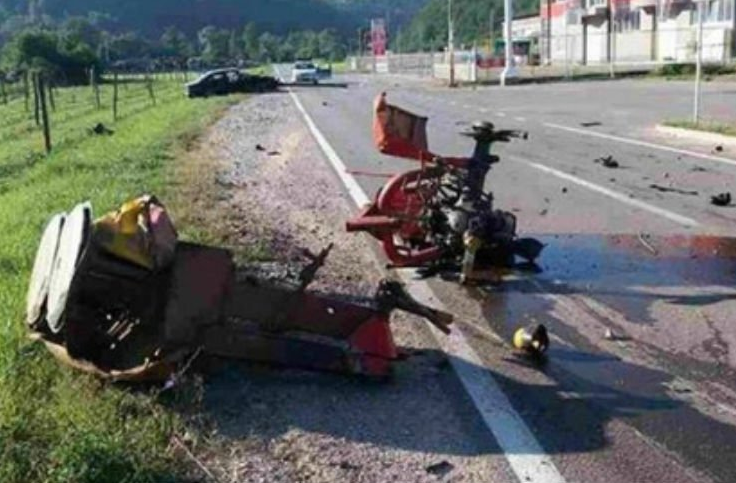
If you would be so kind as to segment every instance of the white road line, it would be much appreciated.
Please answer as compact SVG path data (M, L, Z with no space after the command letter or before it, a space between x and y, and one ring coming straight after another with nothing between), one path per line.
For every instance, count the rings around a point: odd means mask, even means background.
M496 115L500 117L504 117L507 115L503 112L497 112Z
M521 417L515 410L489 371L484 367L481 359L467 341L460 329L456 327L450 336L446 336L433 328L433 333L441 348L449 355L452 365L487 426L504 452L510 466L520 482L543 483L564 483L565 480ZM309 129L356 204L361 207L368 201L368 197L352 176L346 170L345 165L320 131L294 92L289 89L289 93L297 108L301 113ZM441 308L441 303L434 295L431 288L426 282L413 280L406 273L401 273L411 292L419 300Z
M548 166L533 162L514 156L507 156L507 158L514 161L553 175L560 178L571 182L621 202L637 208L660 216L686 227L698 228L701 224L693 219L636 199L633 199L626 195L575 176Z
M485 113L486 113L490 110L487 108L480 108L479 111Z
M524 117L519 116L515 117L515 120L521 122L525 122L526 120L526 118Z
M711 155L689 150L681 149L659 144L628 138L613 135L589 130L580 129L553 123L544 123L544 126L587 136L595 137L638 146L665 151L696 158L719 162L736 166L736 159L732 159L724 157Z

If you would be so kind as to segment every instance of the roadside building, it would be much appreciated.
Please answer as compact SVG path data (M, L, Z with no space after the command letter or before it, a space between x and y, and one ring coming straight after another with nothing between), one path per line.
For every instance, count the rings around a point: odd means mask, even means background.
M636 63L677 61L685 62L694 60L698 21L697 3L691 0L541 0L538 26L539 51L542 63L597 64L611 61ZM704 17L703 59L710 62L723 62L731 60L736 53L736 0L705 0ZM514 21L513 32L518 21L520 31L529 29L529 16Z

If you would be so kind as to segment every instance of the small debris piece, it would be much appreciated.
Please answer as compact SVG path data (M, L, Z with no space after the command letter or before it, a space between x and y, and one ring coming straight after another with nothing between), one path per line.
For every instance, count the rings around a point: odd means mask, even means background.
M711 204L724 207L730 205L732 201L732 197L729 192L725 192L711 197Z
M437 476L442 477L448 474L454 469L454 465L445 460L441 461L441 462L427 466L425 469L427 473Z
M568 191L567 187L563 187L562 189L562 193L567 193Z
M616 337L612 330L609 328L607 328L605 332L604 337L607 340L615 340Z
M598 158L594 160L595 163L599 163L603 165L604 167L608 168L615 169L620 167L619 163L612 157L614 156L608 155L610 156L602 157Z
M261 145L262 144L257 144L255 148L258 151L266 151L266 148Z
M650 184L649 187L658 191L663 192L671 192L686 195L697 196L699 192L695 191L685 190L677 188L669 187L664 186L656 184Z
M716 153L717 152L722 152L723 150L723 146L721 145L716 145L714 149Z
M327 101L323 101L322 104L322 106L328 106L328 105Z
M539 213L539 215L544 216L546 216L548 214L548 210L546 209L542 209Z
M602 123L598 121L591 121L589 122L582 122L579 124L583 127L591 127L598 126L602 125Z
M113 135L114 131L108 128L102 123L98 123L95 127L90 130L90 133L96 135Z
M690 169L691 172L706 172L707 170L707 169L700 166L696 166Z
M270 151L266 154L269 156L279 156L281 153L279 151L275 150L274 151Z
M649 243L648 239L649 235L646 235L642 233L638 233L638 239L641 244L655 256L657 255L657 250Z

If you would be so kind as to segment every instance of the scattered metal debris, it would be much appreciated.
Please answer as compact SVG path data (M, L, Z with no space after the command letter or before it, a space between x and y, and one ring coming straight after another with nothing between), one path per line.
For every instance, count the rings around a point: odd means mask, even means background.
M257 144L255 147L256 150L259 151L263 152L268 150L263 146L261 144Z
M685 195L696 196L699 194L697 191L689 190L685 190L677 188L664 186L657 184L651 184L648 186L652 189L662 192L670 192Z
M596 121L591 121L589 122L582 122L579 124L583 127L590 127L601 126L602 124L602 122Z
M714 149L715 152L719 152L719 153L723 151L723 146L721 145L716 145Z
M567 187L563 187L561 191L564 195L565 194L568 192L568 188Z
M281 155L280 151L276 150L274 150L267 152L268 157L269 156L277 156Z
M705 168L700 166L695 166L689 170L692 172L705 172L709 171Z
M428 466L425 469L427 473L437 476L442 477L450 473L454 469L454 465L445 460Z
M605 330L604 337L605 339L611 341L612 341L616 339L616 336L610 327Z
M597 158L593 162L602 164L602 165L607 168L614 169L621 167L618 161L614 159L612 155L611 155L603 157Z
M731 205L732 201L732 196L729 192L725 192L717 195L711 196L711 204L718 206L723 207Z

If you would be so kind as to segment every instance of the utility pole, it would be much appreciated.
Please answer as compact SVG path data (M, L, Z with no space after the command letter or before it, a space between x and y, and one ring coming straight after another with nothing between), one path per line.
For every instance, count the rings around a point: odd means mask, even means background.
M698 0L698 27L696 49L696 64L695 87L694 98L693 121L696 125L699 123L700 117L701 86L702 64L703 29L704 5L704 0Z
M449 65L449 87L455 87L455 67L454 44L454 25L452 11L452 0L448 0L448 43Z
M500 82L502 86L506 86L508 79L516 77L516 71L514 66L513 51L512 22L513 24L513 0L504 0L505 18L504 32L505 52L505 66L500 78Z
M490 42L488 47L492 57L494 50L495 26L495 9L492 5L490 13L489 26L489 38Z
M547 14L546 21L546 36L547 40L546 47L546 64L548 65L552 63L552 0L546 0L546 10Z
M615 58L615 0L608 0L607 18L608 28L608 48L609 72L610 78L615 78L615 72L614 66Z

